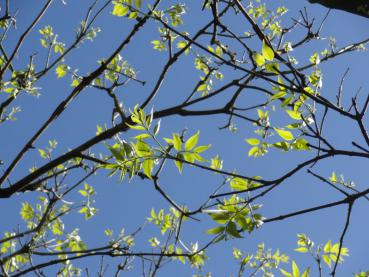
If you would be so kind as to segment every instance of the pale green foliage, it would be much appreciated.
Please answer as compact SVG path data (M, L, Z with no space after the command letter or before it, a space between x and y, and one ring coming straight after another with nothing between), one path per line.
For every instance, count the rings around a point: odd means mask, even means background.
M358 44L339 49L334 39L329 37L329 45L313 51L300 60L296 50L311 40L320 38L308 17L292 21L297 24L290 28L281 18L288 10L284 7L269 8L265 0L235 1L223 11L228 2L204 0L200 11L207 15L198 22L211 18L207 28L194 30L190 17L193 11L185 3L174 1L151 2L139 0L115 0L98 10L98 1L93 4L75 29L75 37L70 44L64 43L50 24L36 31L36 41L41 37L39 47L46 58L41 64L36 55L30 57L28 64L23 65L25 58L17 47L12 51L1 49L0 62L0 93L6 100L1 103L0 123L16 119L14 115L22 109L12 105L23 93L38 97L40 88L34 86L45 74L68 84L70 92L26 145L15 160L15 165L34 148L37 157L13 194L17 196L29 191L39 198L24 198L18 207L21 223L16 231L4 232L0 248L2 274L11 276L33 266L43 259L59 259L56 276L81 276L85 272L73 265L72 261L96 255L121 260L117 272L130 269L132 261L142 259L144 275L147 267L152 277L166 263L173 260L193 267L199 271L204 267L209 250L214 244L237 243L267 223L298 215L293 213L266 219L266 212L262 209L264 196L304 167L302 162L295 168L272 179L265 179L249 171L249 164L275 150L285 159L293 155L303 155L333 156L336 149L324 141L319 107L338 112L360 124L361 116L355 103L348 109L343 109L339 98L335 104L323 92L323 63L344 53L364 49L365 44ZM91 220L98 212L97 194L100 189L110 189L104 184L85 180L98 172L107 172L109 177L118 174L120 181L128 179L133 187L135 179L141 179L144 184L138 188L140 193L145 194L155 191L166 205L158 201L151 205L151 197L135 197L137 205L148 204L147 217L137 229L114 231L114 226L104 226L102 245L100 239L88 245L82 238L82 232L75 226L68 226L66 216L73 213L83 220ZM290 257L278 250L267 249L261 242L253 255L235 247L232 254L239 266L238 275L304 277L309 277L314 267L298 264L292 255L310 256L317 269L327 275L348 255L348 248L330 240L318 246L305 234L298 234L297 247ZM46 130L67 108L85 90L95 90L108 97L113 104L111 124L98 122L96 134L75 148L65 148L63 153L56 152L57 141L51 139L46 146L39 145L38 139ZM204 134L206 130L178 125L169 131L166 116L206 116L224 115L229 121L221 128L242 136L244 131L249 132L241 140L247 142L247 148L239 151L246 160L245 171L229 167ZM119 46L110 53L98 57L94 67L86 70L77 68L67 60L69 53L81 47L85 40L94 41L101 29L93 25L103 12L117 23ZM177 182L165 182L169 174L160 175L168 163L175 181L190 171L201 170L222 181L215 188L213 179L198 184L212 190L200 206L192 206L170 191ZM180 75L192 77L192 73L196 74L188 95L182 100L182 87L176 84L168 90L172 99L183 101L160 110L162 105L154 102L161 90L166 90L166 80ZM129 56L132 49L141 56L146 55L136 43L136 35L147 27L154 33L144 33L145 48L164 62L164 68L147 60L152 76L142 76L137 57ZM333 172L329 178L317 176L336 189L357 193L352 182ZM132 219L137 220L138 207L131 204L129 212L117 210L116 203L110 203L115 218L128 214ZM12 178L13 168L10 164L10 173L3 173L10 187L1 186L1 197L11 197L5 194L17 181ZM6 33L15 22L7 13L0 20L0 28ZM197 238L182 235L193 226L198 226L205 237ZM296 28L307 28L308 34L300 41L292 40ZM227 25L229 17L236 20L242 15L241 31ZM135 239L146 227L150 233L143 236L144 246ZM217 108L206 108L207 102L216 98L214 105L221 105ZM69 174L77 170L85 177L73 182L77 175ZM352 205L354 201L345 193L344 204ZM354 277L369 277L368 271L360 271ZM143 85L144 92L127 83ZM185 72L174 70L186 63ZM191 187L190 194L198 194L197 188ZM366 157L368 151L364 150L357 156ZM231 143L225 142L227 152L232 147ZM251 101L238 100L246 95ZM122 193L122 201L131 196ZM199 220L208 225L195 225ZM255 99L248 95L257 91ZM220 103L224 94L227 102ZM8 44L4 34L4 48ZM197 182L197 175L189 177ZM204 272L201 276L212 276ZM24 33L24 38L32 34Z
M238 197L234 194L228 199L224 199L224 204L219 204L215 210L207 210L206 212L212 219L216 223L222 225L208 230L208 234L219 235L219 240L223 239L234 238L241 238L244 231L251 233L256 227L260 227L263 223L263 218L261 214L255 213L262 206L258 205L251 205L246 202L243 198ZM231 186L238 188L238 186L242 185L241 180L231 180ZM257 183L251 183L250 187L257 186ZM237 187L236 182L238 182Z

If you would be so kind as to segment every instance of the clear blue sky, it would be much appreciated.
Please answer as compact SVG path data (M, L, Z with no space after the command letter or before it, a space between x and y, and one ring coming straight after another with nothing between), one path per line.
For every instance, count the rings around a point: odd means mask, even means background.
M341 206L278 222L265 224L261 229L242 239L221 243L210 249L204 272L212 272L214 276L228 276L236 273L237 267L231 256L232 248L237 247L246 252L254 252L258 243L265 242L267 247L278 248L296 260L302 268L313 264L313 260L291 250L296 247L296 234L304 233L317 243L323 243L330 239L337 243L345 221L347 207ZM94 218L85 222L82 216L70 216L65 220L67 232L77 227L88 246L99 246L95 238L103 235L103 229L110 228L118 231L123 227L130 233L145 222L151 207L167 209L167 204L154 190L150 183L136 180L120 183L117 177L106 179L106 172L101 172L87 181L97 189L96 205L100 210ZM237 123L239 132L235 134L217 129L226 123L225 116L215 116L211 118L165 118L162 122L161 137L168 137L173 132L180 132L186 127L190 135L201 129L200 144L213 144L207 155L208 159L218 153L224 161L224 168L229 171L234 169L246 175L260 175L271 178L280 175L311 154L284 154L274 150L261 159L247 158L248 146L243 139L252 135L253 127L242 122ZM36 144L37 149L45 147L49 139L55 139L59 142L55 157L78 145L95 134L97 124L110 124L112 101L99 91L86 90L69 106L67 111L52 125ZM7 164L21 146L47 118L59 102L70 93L69 76L58 81L53 73L40 82L41 95L38 99L31 97L20 97L18 103L23 109L17 116L18 121L2 126L0 157ZM264 199L262 213L267 218L340 199L339 195L302 171ZM118 92L126 107L132 107L147 96L158 74L166 53L160 53L152 49L151 41L158 38L157 25L151 24L146 27L121 54L139 72L138 77L147 81L146 87L131 83ZM69 1L66 6L56 1L22 48L16 64L20 66L29 62L27 56L37 52L36 63L42 61L45 54L39 43L40 36L37 29L48 24L52 25L60 40L68 44L74 37L74 29L85 14L86 8L91 1ZM65 60L73 69L79 68L79 74L86 74L97 66L96 60L106 57L126 35L131 26L128 22L105 13L96 23L103 30L93 43L86 42ZM328 99L334 99L340 79L348 66L351 70L346 81L344 100L346 104L361 86L363 95L369 91L368 74L369 54L361 52L346 55L322 67L324 75L324 86L322 92ZM171 164L162 178L162 185L170 195L180 203L195 206L202 202L221 182L221 178L187 167L181 176ZM355 271L368 269L369 261L369 227L368 202L361 200L354 207L351 224L345 239L345 246L350 249L350 255L340 267L337 276L350 276ZM152 105L155 110L168 107L185 96L199 77L193 67L193 57L182 59L172 70ZM367 38L369 34L369 20L339 11L332 11L324 26L322 37L336 37L338 47ZM367 187L367 160L335 158L323 162L313 169L326 177L333 171L344 174L346 178L354 180L359 190ZM330 113L326 133L337 145L350 149L351 141L357 139L357 128ZM1 234L21 221L18 214L21 202L35 197L33 192L7 200L2 200L3 214L7 220L0 225ZM287 25L291 24L290 17L298 17L298 11L306 6L310 15L321 21L327 10L302 0L277 1L266 4L275 6L284 4L290 11L284 18ZM15 0L13 8L19 8L17 27L20 32L33 19L41 4L35 1ZM185 28L191 31L202 25L209 18L199 12L200 1L183 1L188 5L188 13L185 17ZM184 229L185 239L202 242L210 238L204 232L211 226L216 226L203 216L201 224L189 223ZM26 157L10 179L16 181L25 175L29 167L42 164L35 151ZM197 272L174 261L162 270L159 276L189 276ZM296 53L302 64L306 63L306 57L314 51L323 51L324 41ZM137 250L148 245L147 240L154 228L147 226L147 231L137 238ZM239 18L228 18L238 31L251 29L246 22ZM13 45L19 33L10 36L6 46ZM98 263L98 259L90 259L91 264ZM81 199L76 194L70 200ZM133 133L122 135L128 139ZM92 149L97 153L102 146ZM138 276L134 270L130 276ZM167 5L174 1L163 1ZM1 0L0 4L2 8L5 1Z

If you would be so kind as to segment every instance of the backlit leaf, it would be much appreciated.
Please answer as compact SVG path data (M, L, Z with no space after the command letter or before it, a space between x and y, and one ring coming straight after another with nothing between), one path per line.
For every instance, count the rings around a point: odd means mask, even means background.
M288 140L293 140L294 138L293 134L289 131L278 128L274 128L274 129L280 137L284 139L290 141Z

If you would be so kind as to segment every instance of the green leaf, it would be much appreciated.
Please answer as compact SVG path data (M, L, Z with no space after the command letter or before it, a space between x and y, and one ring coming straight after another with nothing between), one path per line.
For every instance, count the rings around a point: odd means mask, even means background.
M300 277L300 272L298 267L296 263L294 262L296 261L292 261L292 271L293 277Z
M229 220L232 215L228 212L221 210L220 209L218 213L210 213L209 216L216 222L220 224L226 224Z
M274 63L269 63L265 65L265 68L267 72L275 73L276 74L280 74L280 68L278 63L272 62Z
M212 169L221 170L223 166L223 162L220 158L218 154L217 156L211 159L211 164L210 166Z
M258 139L254 138L248 138L250 139L246 139L246 142L251 145L254 146L255 146L259 145L260 141Z
M124 16L129 12L129 8L128 7L114 1L114 3L113 1L114 7L112 12L112 16L113 15L120 17Z
M199 137L200 131L197 132L197 133L192 136L186 141L185 146L185 150L187 150L187 151L192 149L197 145Z
M154 161L151 159L145 159L142 166L143 166L143 170L146 176L150 179L152 179L152 175L151 174L154 167Z
M33 207L27 202L23 202L25 203L22 203L22 208L21 206L20 214L23 220L27 221L33 219L34 215L35 215Z
M108 147L108 148L116 160L123 161L125 160L124 156L122 151L123 149L116 148L109 146Z
M311 270L309 266L303 273L301 276L302 277L309 277L310 276L310 272Z
M53 234L58 235L63 235L64 228L64 224L61 224L63 223L59 220L56 220L53 225L52 230Z
M207 90L208 84L206 83L204 83L199 86L198 87L196 91L198 92Z
M331 240L329 240L325 245L323 250L327 253L327 252L331 252L332 244Z
M274 58L274 53L273 49L266 44L265 40L263 40L262 47L262 54L265 59L269 61L272 61Z
M262 57L262 55L258 53L254 53L253 56L253 58L257 66L261 67L262 66L265 64L265 59L263 55Z
M293 119L296 120L300 120L302 119L301 115L302 114L297 111L291 110L286 110L287 114Z
M337 176L335 172L332 172L332 174L330 178L329 179L331 182L336 183L338 182Z
M174 148L178 151L180 151L182 146L182 142L180 136L176 133L174 133L173 136L173 144Z
M279 141L281 142L277 142L273 144L272 145L272 146L283 150L284 151L288 151L289 149L289 143L288 143L284 141Z
M186 47L187 45L187 41L179 41L177 44L177 48L182 49Z
M194 152L193 155L194 159L200 162L207 162L209 161L205 159L197 153Z
M188 152L183 152L184 159L189 162L192 163L195 161L195 157L194 153Z
M152 155L151 154L150 146L145 142L141 140L138 140L136 144L133 144L134 147L138 156L141 157Z
M141 140L146 139L151 137L150 134L144 133L142 134L140 134L134 137L136 140Z
M207 230L208 235L209 234L213 234L213 235L221 233L225 230L225 227L223 226L220 226Z
M223 51L221 47L217 46L215 52L220 58L223 54Z
M233 178L230 182L230 186L232 189L240 191L243 190L247 189L247 181L243 179L236 177L237 178Z
M299 138L291 144L292 148L295 150L310 150L310 148L308 144L308 140L307 142L306 140L302 138Z
M79 192L82 196L87 197L89 195L87 191L83 190L79 190Z
M41 149L38 149L39 153L42 158L46 159L48 156L45 150Z
M270 97L269 100L272 101L283 97L288 93L285 91L281 91L277 93Z
M300 247L295 249L293 249L297 252L304 253L308 252L308 249L305 247Z
M226 228L226 232L232 236L238 238L242 238L242 237L239 233L237 229L237 224L232 221L231 221L227 224Z
M274 128L275 131L277 132L279 136L285 140L293 140L294 138L293 134L289 131L278 128Z
M127 123L124 123L131 129L138 130L143 131L141 130L146 130L144 126L138 125L131 125Z
M80 81L81 80L75 79L74 79L71 84L70 86L73 87L77 87L79 85Z
M249 150L248 155L249 157L252 156L256 157L258 153L259 148L256 146L253 147Z
M65 64L61 64L55 69L56 75L57 73L57 78L61 78L64 77L70 68L66 65Z
M193 151L195 153L201 153L205 151L211 147L211 144L207 145L205 145L196 147Z
M322 255L323 260L330 268L331 266L331 260L329 256L327 255Z
M183 166L183 162L181 161L175 160L174 162L180 174L181 173L182 173ZM184 159L183 155L180 153L178 153L176 157L180 159Z
M40 39L41 45L45 48L49 47L48 46L48 44L45 39Z

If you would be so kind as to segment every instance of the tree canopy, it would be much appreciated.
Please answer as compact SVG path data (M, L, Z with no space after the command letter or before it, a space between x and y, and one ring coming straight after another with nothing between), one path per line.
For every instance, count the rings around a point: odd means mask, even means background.
M308 1L365 16L330 12L320 7L302 6L294 2L254 0L153 1L131 0L52 1L17 1L3 0L0 13L0 108L1 147L0 154L0 202L3 209L0 230L0 276L172 276L176 274L182 276L343 276L368 277L368 190L366 168L369 155L369 137L367 129L368 87L366 68L368 64L367 1L351 1L357 8L348 7L347 1ZM351 24L334 30L329 25L343 23L343 19L358 20L352 26L364 26L364 32L352 32Z

